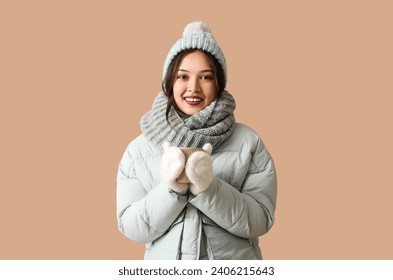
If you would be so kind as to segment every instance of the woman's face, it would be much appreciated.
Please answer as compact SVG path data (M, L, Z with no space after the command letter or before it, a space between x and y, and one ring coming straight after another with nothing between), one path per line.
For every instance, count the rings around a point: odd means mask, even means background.
M216 97L217 88L215 75L205 55L200 51L196 51L186 55L183 59L178 70L173 87L174 100L178 108L184 113L188 115L192 115L206 108Z

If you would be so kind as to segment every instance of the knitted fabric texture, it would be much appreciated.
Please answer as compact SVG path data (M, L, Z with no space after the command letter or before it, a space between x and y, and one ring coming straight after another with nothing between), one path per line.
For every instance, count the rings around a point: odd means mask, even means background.
M227 77L227 72L226 61L221 49L212 35L211 31L207 24L203 22L193 22L188 24L185 28L183 33L183 37L176 42L172 47L169 52L165 61L163 71L163 81L170 65L170 64L177 54L184 50L191 49L197 49L206 51L213 55L217 59L220 64L223 71L224 77L226 81Z
M190 116L178 111L172 107L168 115L169 123L168 123L165 115L168 99L164 93L161 91L155 99L151 110L143 116L140 123L143 135L154 144L161 145L164 141L168 141L178 147L203 147L203 144L210 143L214 149L218 148L222 142L229 138L233 130L235 122L234 114L235 106L235 101L232 96L227 91L223 91L219 96L204 109Z

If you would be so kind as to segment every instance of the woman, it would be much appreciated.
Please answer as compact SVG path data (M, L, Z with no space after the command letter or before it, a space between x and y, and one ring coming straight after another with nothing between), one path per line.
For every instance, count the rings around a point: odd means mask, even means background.
M269 230L273 224L276 199L276 175L273 161L258 135L249 127L235 122L234 116L235 102L233 98L225 89L227 73L225 58L206 24L202 22L193 22L186 27L181 38L172 47L165 61L163 75L163 91L156 97L151 110L143 116L141 122L142 134L129 144L120 163L117 181L117 217L120 231L129 238L146 244L145 259L262 259L258 238ZM204 149L191 154L187 160L181 147L198 147ZM179 182L179 177L184 169L189 182Z

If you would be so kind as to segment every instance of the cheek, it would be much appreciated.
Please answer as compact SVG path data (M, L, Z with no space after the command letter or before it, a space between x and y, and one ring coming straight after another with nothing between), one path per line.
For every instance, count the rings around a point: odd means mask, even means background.
M209 105L211 104L209 103L211 103L215 100L216 96L214 95L212 95L206 98L206 106Z
M179 106L181 101L182 101L182 92L183 94L182 88L181 86L174 84L173 89L173 94L174 100L177 106Z
M206 92L206 99L207 99L209 104L214 100L215 100L217 94L216 90L216 86L215 85L211 85L206 89L205 94Z
M184 86L180 83L174 83L173 87L173 91L175 98L177 95L181 95L184 91Z

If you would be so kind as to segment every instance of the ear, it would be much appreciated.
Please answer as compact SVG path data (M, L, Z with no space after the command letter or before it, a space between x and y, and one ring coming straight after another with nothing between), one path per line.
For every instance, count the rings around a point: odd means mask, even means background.
M201 148L210 155L211 155L212 151L212 145L209 143L207 143Z
M163 146L164 151L173 146L172 145L170 142L166 141L165 141L162 146Z

